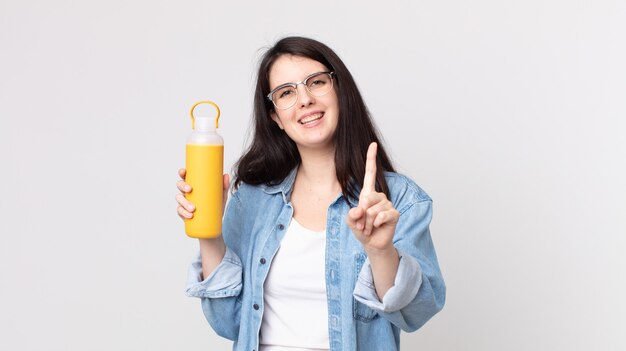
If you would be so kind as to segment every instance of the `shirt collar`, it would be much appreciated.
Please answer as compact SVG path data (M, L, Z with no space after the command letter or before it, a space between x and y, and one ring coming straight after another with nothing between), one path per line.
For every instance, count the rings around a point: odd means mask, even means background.
M290 194L293 188L298 167L294 167L286 177L279 183L272 185L263 185L263 191L268 194L273 194L282 193L283 199L286 205L290 200Z

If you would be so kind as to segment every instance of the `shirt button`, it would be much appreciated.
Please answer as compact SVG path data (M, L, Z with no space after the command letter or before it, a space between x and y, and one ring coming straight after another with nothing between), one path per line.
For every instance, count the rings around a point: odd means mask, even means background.
M284 229L284 225L283 224L279 224L278 227L279 230L283 230Z
M261 258L260 261L261 264L265 264L266 263L266 259L265 258Z
M253 306L254 309L257 310L259 309L259 305L255 303Z

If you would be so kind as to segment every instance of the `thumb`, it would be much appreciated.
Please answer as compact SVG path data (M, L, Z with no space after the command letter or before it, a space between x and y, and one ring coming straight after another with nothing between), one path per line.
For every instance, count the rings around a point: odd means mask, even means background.
M225 206L227 201L229 185L229 180L230 178L228 174L224 174L223 177L223 199L222 210L222 214L224 214Z
M357 226L357 222L363 217L364 213L365 213L363 209L359 207L355 207L355 208L350 209L346 218L346 221L349 227L354 228Z
M224 174L223 177L223 187L224 191L227 191L229 187L230 179L230 178L229 174Z

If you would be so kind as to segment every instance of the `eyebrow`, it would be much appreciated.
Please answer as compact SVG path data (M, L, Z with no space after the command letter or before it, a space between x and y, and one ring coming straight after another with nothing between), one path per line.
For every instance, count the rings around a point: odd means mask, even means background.
M302 80L297 82L288 82L278 85L274 88L270 88L270 91L283 87L288 86L292 86L297 84L298 83L303 83L304 81L305 80L314 75L319 73L328 72L328 70L323 70L319 71L316 71L309 74L305 76L306 77Z

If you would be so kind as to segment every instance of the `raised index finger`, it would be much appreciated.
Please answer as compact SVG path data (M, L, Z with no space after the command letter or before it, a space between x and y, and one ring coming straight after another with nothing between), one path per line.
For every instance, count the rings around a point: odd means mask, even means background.
M377 169L376 166L377 144L378 143L372 142L369 146L367 153L365 169L365 173L362 192L363 190L367 194L373 192L375 192L376 176Z

